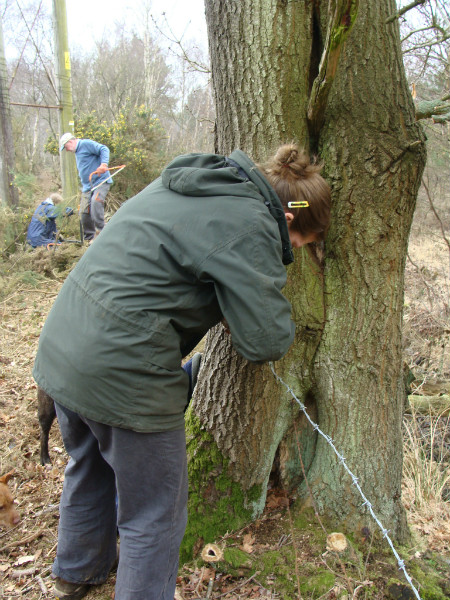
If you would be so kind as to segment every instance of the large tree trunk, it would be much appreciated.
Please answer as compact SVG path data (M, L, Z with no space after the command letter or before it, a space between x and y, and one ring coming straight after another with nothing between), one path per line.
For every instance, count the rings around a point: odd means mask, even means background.
M401 500L402 440L401 426L404 398L401 353L401 330L404 266L408 236L425 157L423 133L414 120L414 109L403 72L397 23L386 25L385 19L395 11L394 0L367 0L361 5L353 30L344 45L342 32L354 16L354 3L345 1L348 11L326 35L330 20L328 0L312 2L205 0L217 111L217 150L226 153L238 146L258 160L282 141L294 139L321 155L333 193L332 225L321 257L304 249L296 252L296 262L289 267L286 294L292 303L297 328L296 341L286 357L275 365L277 373L288 383L341 452L382 521L395 539L407 538L406 520ZM353 532L373 525L366 509L329 445L313 431L286 390L278 384L269 368L249 365L232 350L230 341L220 326L209 334L204 364L188 419L191 489L190 523L186 540L187 547L199 539L207 540L261 513L271 470L285 487L298 489L305 504L311 501L302 482L299 448L317 507L340 525ZM318 74L325 40L334 53L333 85L322 98L312 121L307 118L311 89Z

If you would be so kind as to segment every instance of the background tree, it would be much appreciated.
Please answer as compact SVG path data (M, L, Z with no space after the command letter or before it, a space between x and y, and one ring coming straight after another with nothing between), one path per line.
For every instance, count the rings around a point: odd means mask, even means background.
M449 127L450 105L450 13L447 4L441 0L428 0L420 6L403 15L399 20L405 68L415 101L416 117L420 119L427 138L427 162L418 198L408 250L407 279L410 283L405 301L404 330L405 359L417 380L418 389L425 389L429 383L449 378L448 362L450 339L448 332L449 311L450 221L450 193L448 183L450 175L450 131Z
M52 45L53 45L51 17L48 6L44 6L43 2L35 2L23 7L18 3L9 5L5 14L8 31L6 37L10 55L14 56L9 62L9 85L12 109L13 134L16 146L16 166L17 172L39 174L48 169L53 170L53 160L43 152L43 146L50 129L58 132L57 119L57 110L37 107L58 104L56 91ZM35 106L22 106L30 103ZM56 173L60 166L56 165Z
M281 141L295 139L311 151L320 153L333 193L333 222L323 251L300 250L288 272L286 294L292 302L297 329L295 343L286 357L276 365L277 373L287 381L346 458L383 523L398 540L407 538L406 520L401 501L402 441L401 426L405 396L402 368L401 333L404 270L408 236L425 158L424 135L415 121L413 104L404 73L397 20L385 23L397 10L393 0L366 0L357 10L356 1L262 2L258 0L207 2L206 11L217 113L217 150L226 153L238 146L259 161ZM302 481L296 431L308 480L318 509L338 524L354 532L373 526L367 511L329 446L305 425L297 405L277 383L268 367L251 366L234 353L220 326L209 334L204 364L189 415L192 497L186 547L238 525L262 511L269 477L300 494L303 504L311 502Z
M416 100L416 118L421 119L432 118L435 123L443 123L450 120L450 69L449 65L450 49L450 11L447 3L442 0L427 0L417 7L411 15L406 14L401 19L402 46L405 66L408 77L413 87L413 94Z
M160 117L169 114L175 102L172 91L173 85L170 79L171 72L161 50L153 39L148 38L146 42L150 47L149 51L151 58L147 58L147 71L152 80L152 97L147 97L144 75L144 67L146 54L144 41L135 34L128 35L117 26L113 44L107 39L98 42L94 50L84 57L77 57L74 67L74 85L75 105L79 114L95 110L101 120L113 121L126 106L144 106L158 113Z
M160 126L166 131L165 145L157 143L154 149L155 154L166 153L166 162L175 154L186 149L206 150L212 147L211 127L205 127L205 119L212 120L210 92L203 94L203 90L208 87L207 81L189 67L166 47L171 44L177 46L176 41L171 42L163 37L151 17L150 4L143 2L139 26L126 27L124 23L116 24L112 32L108 32L90 48L80 47L77 39L71 40L71 59L74 107L79 121L96 115L97 123L123 129L118 123L124 112L144 110L159 119ZM46 189L43 194L57 186L59 179L59 155L43 150L54 146L59 134L56 110L36 107L56 105L51 15L46 4L39 0L31 0L28 4L3 2L3 14L6 25L6 42L10 56L7 79L11 94L13 135L17 149L16 165L18 173L35 175ZM137 144L144 134L137 134L129 127L127 144ZM198 88L205 101L195 102L194 92ZM198 113L203 105L209 112L205 115ZM54 140L50 145L45 144L49 136Z
M14 144L12 134L9 93L7 81L7 73L4 52L3 31L1 17L0 20L0 203L14 207L18 204L18 193L13 183L15 162Z

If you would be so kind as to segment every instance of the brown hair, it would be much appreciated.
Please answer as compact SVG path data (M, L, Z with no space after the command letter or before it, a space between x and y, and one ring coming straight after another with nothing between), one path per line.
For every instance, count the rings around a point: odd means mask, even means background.
M62 196L58 193L51 193L50 195L50 199L52 200L54 204L58 204L62 202L63 200Z
M291 223L291 228L304 236L313 233L318 234L317 238L322 240L329 226L331 203L331 191L329 186L320 174L322 166L311 160L305 150L299 149L296 144L292 143L281 146L273 157L259 167L267 178L279 197L286 212L290 212L294 215L294 219ZM309 206L301 208L289 208L287 203L293 201L306 201Z

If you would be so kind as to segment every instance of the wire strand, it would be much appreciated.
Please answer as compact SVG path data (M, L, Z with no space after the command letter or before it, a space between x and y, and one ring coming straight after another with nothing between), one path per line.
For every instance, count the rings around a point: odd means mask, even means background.
M417 599L422 600L418 591L413 584L411 578L406 570L404 561L400 557L394 546L392 541L389 536L389 532L382 524L374 512L372 505L363 492L358 482L358 478L354 475L347 465L346 460L337 450L330 436L322 432L319 426L310 417L305 406L297 397L292 389L275 371L273 363L269 361L269 365L275 377L288 391L299 405L313 429L319 433L327 442L332 448L344 468L351 478L353 483L363 499L363 506L367 507L372 517L377 524L390 547L397 561L400 570L402 570L408 583L412 589Z

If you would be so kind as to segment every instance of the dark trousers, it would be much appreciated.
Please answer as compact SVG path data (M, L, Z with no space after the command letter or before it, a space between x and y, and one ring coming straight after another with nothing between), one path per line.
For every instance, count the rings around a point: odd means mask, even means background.
M116 536L118 527L120 538L120 559L117 574L115 600L173 600L176 582L179 549L185 530L187 518L187 468L184 430L155 433L139 433L98 423L85 418L55 403L59 424L66 449L70 457L66 470L60 509L57 556L53 568L54 574L69 582L97 584L104 582L116 558ZM116 490L118 502L116 508Z
M83 229L85 239L90 240L100 233L100 232L104 227L104 205L107 193L112 185L105 183L92 192L83 192L82 195L79 215Z

